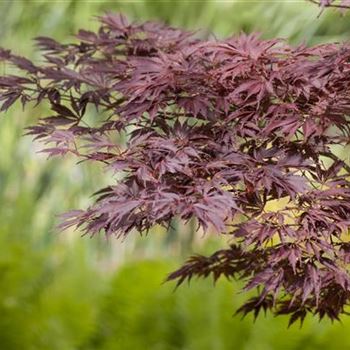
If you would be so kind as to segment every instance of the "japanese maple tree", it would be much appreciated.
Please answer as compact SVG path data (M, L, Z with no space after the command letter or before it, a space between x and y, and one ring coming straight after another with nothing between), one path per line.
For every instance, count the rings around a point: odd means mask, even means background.
M3 49L0 53L1 59L12 64L22 72L0 77L1 110L5 111L18 99L26 109L29 102L48 103L51 111L28 129L28 133L45 145L44 151L51 155L73 154L80 159L103 163L121 179L96 193L96 202L85 210L76 210L64 215L61 227L76 226L90 236L102 231L107 235L124 236L133 230L144 232L158 224L168 227L174 218L187 221L194 217L203 231L214 231L228 238L231 245L208 256L194 256L167 278L179 284L196 276L218 279L221 275L244 281L246 290L256 289L256 296L248 300L240 309L244 314L268 309L275 314L290 314L292 322L305 317L307 313L338 319L350 302L350 247L348 232L350 225L350 167L334 153L335 146L345 147L350 141L350 44L327 44L314 47L291 47L281 40L262 40L256 35L242 35L222 40L198 40L192 33L155 23L130 23L121 15L108 14L99 18L101 25L97 32L79 31L73 44L63 44L45 36L36 39L44 60L39 65ZM91 105L98 110L98 120L88 122L85 111ZM123 146L115 140L120 133L127 135L127 144Z

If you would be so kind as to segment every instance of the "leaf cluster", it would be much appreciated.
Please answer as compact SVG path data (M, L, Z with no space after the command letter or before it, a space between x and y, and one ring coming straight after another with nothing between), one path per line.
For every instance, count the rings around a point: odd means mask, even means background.
M101 26L97 32L80 30L76 36L79 42L63 44L45 36L35 39L44 59L39 65L2 48L0 58L16 67L22 73L0 76L1 110L5 111L18 100L26 107L29 102L49 104L50 113L28 129L28 133L45 145L44 151L51 156L73 154L80 159L104 164L112 171L123 176L113 184L97 192L95 203L85 210L76 210L64 215L61 227L77 226L90 236L102 231L107 235L125 236L132 230L146 232L156 224L168 227L174 217L184 221L195 218L203 231L213 230L228 237L234 242L230 248L216 252L210 257L194 256L181 268L168 277L180 283L195 276L224 276L245 281L245 290L257 289L258 295L243 305L240 311L257 315L262 308L277 314L291 314L291 323L311 313L337 320L350 300L350 277L348 272L350 246L346 238L350 224L350 167L333 152L333 145L348 145L350 138L349 114L350 110L350 46L346 44L328 44L311 47L292 47L280 40L261 40L255 33L221 40L199 40L191 33L156 23L131 23L122 15L108 14L100 18ZM92 122L86 117L91 106L98 111L99 120ZM124 147L115 141L121 133L127 134L127 143ZM278 210L267 210L271 202L284 203Z

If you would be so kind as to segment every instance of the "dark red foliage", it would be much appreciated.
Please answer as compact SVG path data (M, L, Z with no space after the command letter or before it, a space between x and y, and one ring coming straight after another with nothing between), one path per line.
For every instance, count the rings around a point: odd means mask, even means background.
M240 308L244 314L268 309L277 314L291 314L291 323L309 313L337 320L350 300L350 246L348 235L350 224L350 167L334 153L335 145L345 147L350 141L350 44L330 44L313 47L291 47L279 40L261 40L255 35L243 35L223 40L197 40L189 33L154 23L132 24L122 16L109 14L100 18L101 26L97 33L81 30L77 35L79 42L72 44L62 44L46 37L36 38L45 62L37 65L6 50L1 50L1 58L19 68L24 73L0 77L2 110L7 110L18 98L24 107L28 101L49 102L51 113L29 129L28 133L45 143L48 155L72 153L83 159L104 163L110 170L119 174L120 180L96 194L96 202L89 209L67 213L61 227L78 226L90 236L102 231L107 235L124 236L134 229L143 232L158 224L168 227L174 217L184 220L195 218L203 230L214 230L230 238L232 246L209 257L195 256L168 277L180 283L194 276L236 278L245 282L245 290L256 289L258 294ZM86 122L85 111L90 105L95 106L101 116L91 125ZM127 133L128 141L124 147L115 141L119 133Z

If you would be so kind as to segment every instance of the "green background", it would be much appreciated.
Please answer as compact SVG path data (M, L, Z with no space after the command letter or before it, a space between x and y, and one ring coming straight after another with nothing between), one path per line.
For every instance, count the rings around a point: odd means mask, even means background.
M36 109L23 111L18 105L0 118L0 350L55 350L92 349L141 350L226 350L231 349L244 350L303 349L337 350L350 349L350 318L345 316L340 323L333 324L308 317L302 329L295 325L287 329L288 319L281 317L262 316L255 322L249 317L243 320L233 314L245 296L239 293L239 285L221 279L215 287L210 280L193 282L174 291L174 284L163 284L166 275L180 265L191 252L209 253L227 243L218 236L202 238L195 235L192 227L179 224L169 233L155 227L148 237L140 237L136 234L121 242L112 239L108 241L103 237L82 238L78 231L56 232L57 214L73 208L83 208L91 202L90 194L108 183L110 175L86 164L77 166L72 158L47 160L39 151L39 144L33 144L29 137L23 137L24 128L45 114L44 110ZM97 29L98 23L94 17L108 11L124 12L132 19L145 20L160 20L173 25L199 31L197 35L223 37L239 33L258 31L266 38L281 37L293 44L314 44L346 40L350 38L350 18L330 9L318 19L319 9L303 1L248 1L244 2L166 1L26 1L0 1L0 46L13 49L17 54L39 60L31 39L40 35L50 36L63 41L74 40L72 36L77 29ZM7 67L0 63L0 70L3 74Z

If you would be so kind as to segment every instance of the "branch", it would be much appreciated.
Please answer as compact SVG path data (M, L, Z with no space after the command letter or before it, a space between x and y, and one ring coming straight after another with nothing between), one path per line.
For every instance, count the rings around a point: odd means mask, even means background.
M319 153L323 156L327 157L335 161L339 161L343 162L343 167L350 175L350 166L346 164L344 160L339 159L335 154L324 152Z
M323 1L313 0L307 0L310 2L319 6L323 8L333 8L344 9L349 10L350 8L350 3L349 5L343 4L324 3L321 2Z

